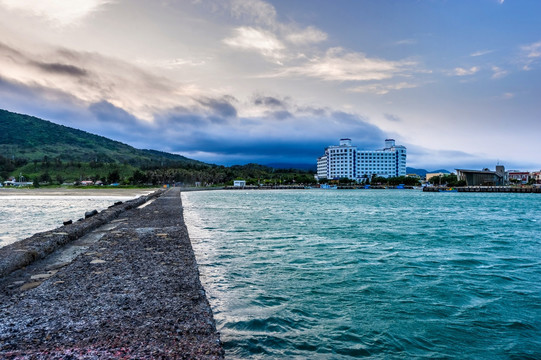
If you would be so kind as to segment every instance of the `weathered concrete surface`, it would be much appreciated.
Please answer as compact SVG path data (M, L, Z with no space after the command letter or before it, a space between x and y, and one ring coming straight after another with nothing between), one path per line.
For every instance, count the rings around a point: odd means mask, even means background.
M183 220L179 189L171 189L146 207L132 209L120 214L111 229L68 265L57 268L40 267L39 263L14 272L0 281L0 359L119 359L222 359L223 353L210 308L199 279L198 268ZM30 281L20 281L18 277L30 268L35 269Z

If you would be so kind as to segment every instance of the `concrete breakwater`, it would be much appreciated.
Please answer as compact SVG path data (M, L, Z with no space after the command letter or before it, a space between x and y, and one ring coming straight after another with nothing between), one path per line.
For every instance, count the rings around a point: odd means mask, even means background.
M105 358L170 359L222 359L223 352L210 307L200 282L198 269L183 219L179 188L164 191L115 206L87 219L49 232L43 233L1 249L3 255L9 255L7 260L2 256L2 275L0 282L0 358L15 359L55 359L66 358L89 359ZM68 262L48 262L69 242L86 232L91 231L86 237L99 230L100 225L103 233L84 252Z

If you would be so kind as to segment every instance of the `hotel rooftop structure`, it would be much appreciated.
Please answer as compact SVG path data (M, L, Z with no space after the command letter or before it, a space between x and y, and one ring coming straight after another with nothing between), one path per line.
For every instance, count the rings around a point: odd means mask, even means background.
M340 146L333 145L325 149L325 154L317 159L317 175L319 179L333 179L348 178L354 180L361 181L374 175L385 177L389 177L406 176L406 147L399 145L395 145L395 139L389 139L385 140L385 148L377 150L358 150L356 146L351 145L351 139L345 138L340 140Z

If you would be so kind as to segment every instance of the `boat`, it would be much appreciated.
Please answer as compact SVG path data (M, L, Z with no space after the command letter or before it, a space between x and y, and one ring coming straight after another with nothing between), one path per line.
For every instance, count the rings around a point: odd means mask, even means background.
M336 189L338 188L337 185L333 185L323 184L319 187L322 189Z
M437 190L440 192L457 192L459 191L455 188L451 188L453 187L449 188L441 188Z

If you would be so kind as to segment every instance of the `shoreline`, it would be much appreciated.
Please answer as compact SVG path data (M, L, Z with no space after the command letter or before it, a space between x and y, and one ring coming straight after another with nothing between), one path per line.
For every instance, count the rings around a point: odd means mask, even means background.
M160 189L161 188L107 188L101 189L91 188L87 189L83 188L11 188L2 187L0 190L0 198L6 196L85 196L108 197L137 197L150 194Z

